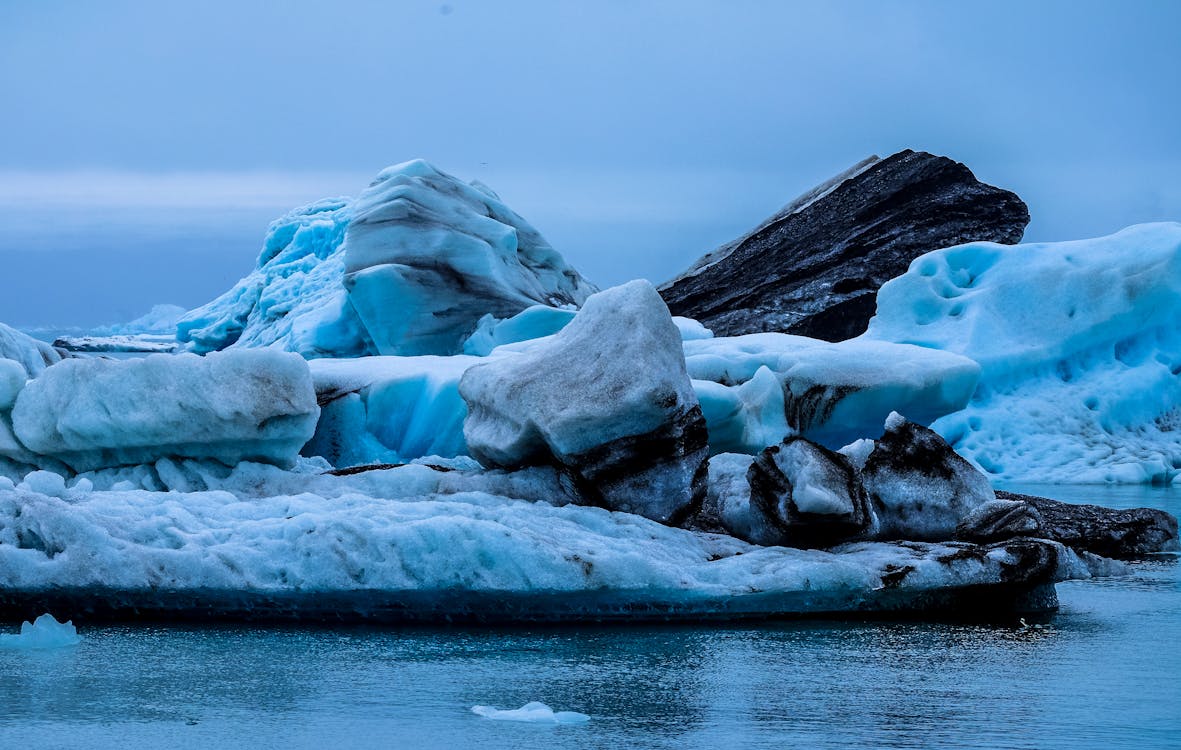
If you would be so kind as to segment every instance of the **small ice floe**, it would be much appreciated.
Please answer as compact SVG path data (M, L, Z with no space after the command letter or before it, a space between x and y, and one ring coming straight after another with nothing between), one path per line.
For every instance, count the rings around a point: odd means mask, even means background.
M19 634L0 634L0 649L52 649L77 645L81 639L71 621L60 623L50 614L46 613L37 618L34 622L23 621Z
M570 711L560 711L556 712L544 703L534 701L526 704L518 709L509 709L503 710L488 706L478 705L471 708L472 712L482 717L494 720L547 724L577 724L589 721L590 717L586 714Z

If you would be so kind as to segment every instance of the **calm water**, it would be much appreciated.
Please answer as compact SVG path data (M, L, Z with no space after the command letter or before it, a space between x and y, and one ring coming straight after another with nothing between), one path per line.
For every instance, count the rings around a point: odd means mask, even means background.
M75 648L43 653L0 651L0 748L200 747L205 748L610 748L649 747L884 748L1181 748L1181 571L1174 556L1136 564L1131 576L1059 586L1062 612L1045 628L1018 629L971 625L814 623L695 627L461 630L126 627L79 627L86 640ZM589 724L557 727L488 721L468 712L475 703L515 708L532 699L592 715ZM1181 510L1181 492L1149 488L1077 489L1015 488L1115 506L1148 505Z

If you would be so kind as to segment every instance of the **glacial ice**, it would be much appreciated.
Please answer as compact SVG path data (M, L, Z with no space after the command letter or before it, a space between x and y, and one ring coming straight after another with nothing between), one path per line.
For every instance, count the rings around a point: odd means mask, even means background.
M477 349L494 324L505 323L510 338L520 326L507 320L533 306L556 308L576 306L595 290L533 228L484 186L464 183L419 159L386 168L357 199L325 199L294 210L271 224L255 269L220 297L184 315L177 324L177 339L197 353L240 347L275 347L299 353L308 358L430 354L447 355L464 352L465 341L475 333ZM548 313L541 313L525 325L536 325ZM550 315L550 334L561 315Z
M16 360L0 358L0 411L10 410L15 402L18 394L25 384L28 378L26 370L22 364Z
M213 458L232 465L247 459L289 464L312 435L319 412L308 367L299 355L269 350L196 354L156 355L130 360L70 359L46 370L22 389L12 410L13 433L28 450L60 461L77 471L117 465L150 462L165 456Z
M308 358L331 356L352 357L374 352L363 326L349 304L342 283L344 267L342 242L351 213L348 198L324 199L293 210L270 224L256 269L216 299L187 313L177 322L177 339L199 354L231 347L275 347L302 354Z
M472 712L482 717L494 720L546 724L575 724L584 723L590 720L590 716L578 712L568 711L555 711L544 703L533 701L526 704L518 709L497 709L491 706L479 705L471 707Z
M968 402L979 378L980 366L965 357L915 346L865 340L831 343L789 334L765 333L685 341L684 348L687 368L709 424L711 451L753 453L778 442L786 435L796 433L834 449L858 439L876 435L889 412L900 411L913 421L924 424L961 408Z
M1181 423L1181 333L1176 322L1181 312L1181 223L1135 225L1108 237L1070 242L1005 245L973 243L931 252L913 261L907 273L885 284L879 292L877 314L861 341L878 340L909 344L965 355L981 364L981 380L966 408L932 423L956 450L987 472L993 480L1079 483L1172 481L1181 466L1181 446L1175 438Z
M567 468L592 503L672 523L700 501L703 488L701 470L708 449L705 423L685 368L680 335L665 305L650 283L639 280L592 295L572 322L555 335L515 355L490 358L465 371L458 390L469 407L463 430L470 454L486 466L510 468L551 462Z
M62 360L62 353L43 341L38 340L0 322L0 360L13 360L21 364L29 376L36 376L48 366Z
M211 591L261 595L365 594L369 599L416 595L424 616L457 613L470 598L480 606L505 606L515 600L480 596L529 595L519 612L605 616L640 611L727 614L857 608L880 593L886 576L898 595L1008 580L1013 557L1002 546L967 555L958 543L859 543L825 551L753 546L728 536L682 530L632 515L565 503L559 477L546 467L511 473L413 465L346 476L322 475L325 463L302 458L292 471L248 462L231 468L211 462L160 460L147 476L142 467L100 470L56 496L27 487L0 489L0 588L10 592L83 591L96 587L156 601L183 595L202 602ZM1047 543L1057 552L1053 578L1090 577L1092 564L1060 545Z
M80 643L81 639L71 621L60 623L51 614L47 613L38 617L32 622L25 621L21 625L19 634L0 634L0 649L50 649L74 646Z

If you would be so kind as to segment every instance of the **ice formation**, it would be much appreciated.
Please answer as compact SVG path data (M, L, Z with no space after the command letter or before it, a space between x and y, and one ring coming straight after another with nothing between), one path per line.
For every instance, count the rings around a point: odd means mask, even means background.
M559 476L545 467L512 474L452 466L411 465L349 476L323 475L324 463L303 459L292 471L246 462L232 469L215 463L164 459L147 475L142 467L95 471L58 494L44 494L32 486L0 488L0 591L125 602L149 608L266 612L266 607L324 607L333 618L349 614L436 619L452 616L528 617L739 616L771 612L835 611L900 606L935 590L982 584L1043 582L1091 575L1094 563L1053 542L1027 542L980 547L955 543L857 543L825 551L753 546L732 537L673 528L635 515L576 505L552 505L541 498L563 496ZM1014 555L1037 552L1038 564L1014 566Z
M648 281L636 281L592 295L572 322L551 338L517 354L494 358L465 371L458 390L469 407L463 431L471 455L487 466L508 468L553 462L569 469L590 503L670 522L696 509L704 495L703 463L707 455L706 425L685 368L680 336L662 300Z
M977 242L932 252L914 260L906 274L884 285L879 293L877 314L864 338L910 344L964 355L981 364L981 381L967 407L932 424L961 453L998 480L1086 483L1115 482L1168 482L1179 474L1181 451L1175 432L1181 425L1181 331L1176 322L1181 311L1181 223L1137 225L1107 237L1080 241L1009 246Z
M466 184L418 159L384 169L352 206L352 217L346 231L344 264L350 300L381 354L456 354L485 313L498 318L510 317L533 305L578 305L595 290L527 223L484 186Z
M471 711L477 715L493 720L548 724L574 724L585 723L591 719L588 715L571 711L555 711L544 703L533 701L526 704L518 709L497 709L490 706L479 705L471 707Z
M14 360L22 365L29 376L36 376L48 366L60 361L63 354L48 344L1 323L0 324L0 359Z
M313 434L318 413L312 381L305 361L295 354L265 350L217 353L202 357L194 355L154 355L132 360L70 359L48 369L21 389L12 411L12 428L21 445L36 454L50 457L78 471L123 464L147 463L166 456L212 458L231 465L247 459L289 464Z
M348 357L372 353L373 347L348 301L342 282L344 271L342 240L351 214L349 199L325 199L291 211L270 225L256 269L220 297L184 315L177 324L177 338L198 353L224 349L228 347L276 347L302 354L308 358L329 356Z
M32 622L25 621L21 625L19 634L0 634L0 649L50 649L74 646L80 643L81 639L71 621L60 623L51 614L47 613L38 617Z
M198 353L237 347L271 346L297 352L309 358L460 353L479 324L509 318L532 306L577 306L594 290L533 228L484 186L464 183L419 159L386 168L357 199L327 199L296 209L271 224L256 269L220 297L180 318L177 338Z
M830 343L788 334L767 333L684 342L685 360L709 426L711 451L755 453L796 432L833 449L877 433L890 411L904 412L909 419L924 424L963 407L969 400L979 376L980 366L963 356L912 346L865 340Z

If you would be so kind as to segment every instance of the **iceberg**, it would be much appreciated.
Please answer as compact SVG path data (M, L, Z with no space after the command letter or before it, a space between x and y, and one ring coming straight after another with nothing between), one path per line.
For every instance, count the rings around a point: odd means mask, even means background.
M0 360L12 360L20 363L28 375L35 376L49 366L63 360L63 354L52 346L6 325L0 323Z
M483 185L464 183L419 159L387 168L355 199L325 199L294 210L271 224L255 269L222 296L184 315L177 323L177 339L192 351L202 353L231 347L276 347L312 358L381 355L459 354L480 325L515 316L530 307L574 308L597 290L572 269L541 235Z
M94 617L131 612L212 617L258 617L386 621L726 618L837 612L888 612L902 609L999 605L988 591L1035 595L1039 607L1053 606L1051 582L1109 571L1098 558L1079 555L1056 542L1020 539L995 544L858 542L823 551L754 546L728 536L673 528L636 515L565 503L560 475L543 467L522 472L482 472L456 464L433 467L419 464L342 476L323 474L325 463L301 459L292 470L245 462L232 469L212 462L160 460L150 478L138 468L96 470L58 494L40 492L40 483L0 489L0 607L33 606L60 612L87 610Z
M45 371L22 388L11 411L12 431L26 450L61 462L76 471L153 461L164 456L211 458L233 465L247 459L290 465L301 447L312 437L319 412L307 363L298 355L269 350L192 355L154 355L131 360L70 359Z
M879 292L877 313L861 341L889 341L964 355L980 364L980 382L966 407L931 424L959 452L990 475L993 481L1168 483L1181 472L1181 446L1175 438L1181 421L1181 331L1175 323L1181 313L1181 223L1137 225L1106 237L1081 241L1011 245L971 243L932 252L917 258L903 275L885 284Z
M526 704L518 709L497 709L490 706L478 705L471 708L472 713L492 720L547 724L577 724L587 722L591 719L588 715L571 711L555 711L544 703L533 701Z
M344 262L349 298L380 354L456 354L485 314L508 318L537 303L553 307L581 304L596 289L571 268L542 236L483 185L464 183L419 159L384 169L352 206L352 217L346 230Z
M47 613L38 617L32 622L26 621L22 623L19 634L0 634L0 649L53 649L78 645L82 641L71 621L60 623L51 614Z

